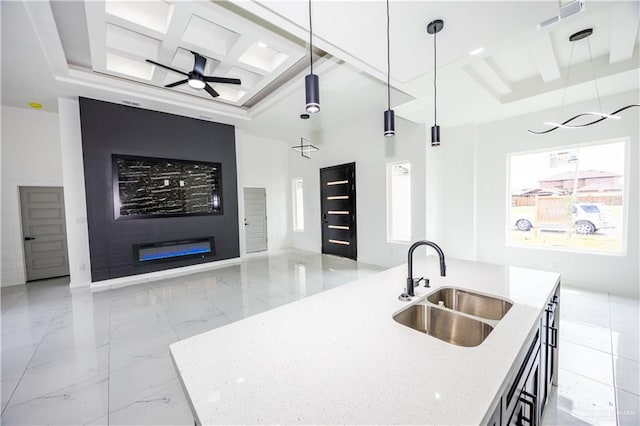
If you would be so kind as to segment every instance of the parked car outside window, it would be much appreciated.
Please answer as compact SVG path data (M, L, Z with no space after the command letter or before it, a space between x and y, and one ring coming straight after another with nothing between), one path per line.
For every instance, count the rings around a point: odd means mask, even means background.
M591 203L584 202L577 203L572 207L571 222L567 221L567 217L563 215L557 215L551 218L547 217L544 223L536 223L535 217L531 215L524 215L513 219L512 222L517 230L524 231L528 231L535 227L539 230L556 231L567 231L567 223L572 223L576 233L585 235L594 233L601 229L613 228L615 226L611 222L611 216L606 205L602 203Z

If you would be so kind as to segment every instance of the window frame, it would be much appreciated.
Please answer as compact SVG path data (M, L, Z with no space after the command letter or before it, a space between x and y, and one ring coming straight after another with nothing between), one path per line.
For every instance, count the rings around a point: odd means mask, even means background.
M411 166L411 161L407 160L401 160L397 161L389 162L386 165L386 229L387 243L400 244L407 245L411 243L411 238L413 225L412 222L413 217L411 204L412 200L411 194L412 190L412 174L410 171L409 178L409 238L405 240L393 238L392 231L393 233L392 225L393 221L392 206L392 179L393 167L398 165L407 164Z
M304 179L301 177L292 178L291 184L292 194L292 227L294 232L304 232L304 227L305 223L304 218ZM298 221L298 211L299 203L302 210L302 222L301 225ZM297 184L299 180L301 187L301 196L299 201L298 199Z
M554 252L576 253L593 255L618 257L627 255L628 251L629 215L629 192L631 165L631 157L630 136L621 136L607 139L550 146L542 148L506 153L505 206L504 235L505 247L522 249L543 250ZM582 249L570 247L562 247L547 245L531 245L519 244L512 241L511 234L513 227L511 213L512 202L511 185L511 157L533 154L546 153L611 144L622 143L624 147L624 169L622 179L622 204L620 224L621 228L621 251L609 252L592 249Z

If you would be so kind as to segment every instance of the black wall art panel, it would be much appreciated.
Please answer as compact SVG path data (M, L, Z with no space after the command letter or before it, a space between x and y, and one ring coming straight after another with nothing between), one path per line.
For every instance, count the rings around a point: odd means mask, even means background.
M112 155L113 187L118 189L114 193L114 215L116 219L136 219L158 217L217 214L222 214L221 164L143 157L117 155Z
M233 126L89 99L80 98L80 112L87 208L92 281L97 281L207 262L239 257L239 242L235 130ZM134 261L134 248L162 242L165 246L186 241L200 241L204 237L216 243L207 253L174 256L161 262L146 262ZM136 166L150 170L142 179L142 183L134 183L133 172ZM198 251L189 246L189 252Z

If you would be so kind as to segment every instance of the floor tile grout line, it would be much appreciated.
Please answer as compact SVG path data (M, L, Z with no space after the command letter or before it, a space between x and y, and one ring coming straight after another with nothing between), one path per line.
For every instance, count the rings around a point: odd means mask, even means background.
M0 413L0 419L3 414L9 406L12 399L21 382L29 367L34 357L46 335L54 321L64 302L65 301L61 300L54 313L44 333L38 342L32 354L15 386L4 407Z
M612 377L614 393L614 402L616 421L616 425L620 425L619 412L619 405L617 391L617 382L616 375L615 362L613 352L614 351L613 344L612 320L611 309L611 297L610 293L607 293L607 299L609 323L609 330L610 342L612 351L611 358L611 363Z
M107 362L107 418L107 425L110 425L110 410L111 382L111 337L112 319L112 315L113 299L111 294L109 294L109 302L108 325L108 334L109 344ZM111 292L111 288L107 291Z

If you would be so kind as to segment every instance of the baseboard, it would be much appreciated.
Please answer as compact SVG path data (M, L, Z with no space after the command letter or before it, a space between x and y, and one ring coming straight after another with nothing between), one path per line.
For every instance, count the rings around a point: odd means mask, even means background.
M91 291L101 291L125 287L138 284L192 274L193 273L216 269L235 264L241 263L242 258L239 257L230 259L187 266L142 274L99 281L90 283L90 287Z

